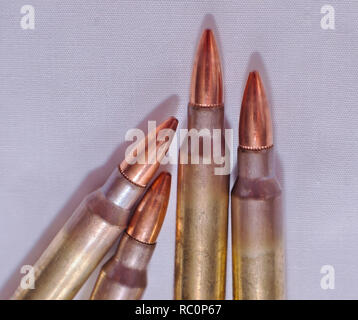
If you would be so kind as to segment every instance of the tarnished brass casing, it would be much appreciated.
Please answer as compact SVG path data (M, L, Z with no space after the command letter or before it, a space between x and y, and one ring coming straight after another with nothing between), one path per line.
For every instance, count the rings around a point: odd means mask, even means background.
M284 299L285 295L284 282L285 278L284 257L284 244L282 226L281 191L278 182L273 173L273 147L258 151L246 150L239 148L238 155L239 174L233 189L231 197L232 217L232 249L233 271L233 299L248 300L261 300Z
M171 175L167 172L161 172L149 188L135 210L125 234L121 239L116 252L102 268L98 277L90 298L92 300L117 300L140 299L142 296L147 284L147 267L155 247L155 244L166 214L170 194L171 182Z
M72 299L113 244L127 227L133 206L144 192L147 184L154 175L167 151L173 138L178 122L176 118L170 117L151 132L139 142L135 150L130 153L114 171L103 187L86 197L64 226L55 237L34 266L35 282L35 288L23 289L20 285L11 299ZM134 155L139 156L145 156L143 163L133 160ZM170 129L165 131L167 139L158 139L163 129ZM149 147L150 142L154 145L155 149Z
M115 255L102 267L101 271L91 295L91 300L132 300L141 299L144 291L147 285L147 267L156 245L155 243L149 244L141 242L124 233Z
M179 163L178 170L176 234L175 275L175 284L174 295L175 299L225 299L226 267L229 187L229 175L216 175L214 169L219 167L211 157L211 164L203 164L203 140L199 140L199 164L192 164L191 144L189 142L189 150L180 149L180 153L187 152L188 156L188 164ZM213 129L221 129L222 134L224 129L224 105L209 107L198 106L190 104L188 108L188 129L209 129L211 133ZM222 140L221 147L226 148ZM214 141L210 140L211 146Z
M110 248L127 226L130 215L130 211L145 189L130 182L116 169L103 187L86 197L71 217L53 240L34 266L35 274L35 289L23 289L19 287L11 299L34 299L38 300L49 299L72 299Z

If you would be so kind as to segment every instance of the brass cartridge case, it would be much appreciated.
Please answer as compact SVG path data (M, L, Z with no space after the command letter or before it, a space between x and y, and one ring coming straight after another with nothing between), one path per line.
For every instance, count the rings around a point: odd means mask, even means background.
M233 271L233 298L243 300L261 300L284 299L285 295L284 282L285 278L284 265L284 245L282 227L281 192L278 182L273 173L273 147L258 151L239 149L238 154L239 174L233 189L231 197L232 215L232 249Z
M203 141L199 139L199 164L192 164L191 149L189 144L188 157L188 164L179 163L178 170L176 234L175 279L175 289L174 293L175 299L225 299L225 293L228 215L229 181L229 175L217 175L214 170L218 166L211 157L211 164L204 164L202 155ZM188 128L203 129L219 129L224 130L224 106L207 107L188 105Z
M144 192L147 184L158 168L169 147L178 123L177 119L170 117L156 128L152 135L147 135L138 145L137 149L124 159L120 165L112 174L102 188L94 192L85 198L64 226L55 237L34 266L35 288L23 289L20 285L11 299L72 299L113 244L127 227L133 206ZM169 129L168 140L157 139L162 129ZM131 157L146 154L144 163L133 162ZM148 148L150 142L154 143L155 148Z
M263 84L260 76L257 70L249 73L243 97L240 115L238 159L238 177L233 188L231 196L232 220L232 251L233 273L233 299L261 300L272 299L283 299L285 294L284 283L285 278L284 265L284 248L282 226L281 190L274 173L273 150L273 134L271 116Z
M223 161L224 166L229 160L228 154L223 135L224 127L223 82L219 52L213 32L207 28L202 35L197 50L192 75L190 97L188 109L188 128L187 145L182 145L180 150L178 172L176 231L175 276L174 299L225 299L228 210L229 186L229 174L218 173L217 169L223 166L217 162L218 157ZM220 140L216 139L213 131L220 132ZM226 158L222 157L224 153Z
M171 182L171 175L167 172L162 172L151 185L138 205L131 219L128 227L120 242L116 252L102 268L95 285L90 298L92 300L117 300L140 299L142 296L147 284L147 267L155 247L156 240L158 236L165 217L169 199Z
M131 209L145 189L130 182L116 169L107 182L102 188L87 196L64 226L56 236L34 266L35 284L35 289L23 289L19 287L11 299L33 299L37 300L50 299L72 299L110 248L127 226Z
M90 298L92 300L132 300L141 299L144 291L147 285L147 267L156 245L155 243L151 244L138 241L126 233L124 233L114 257L107 262L102 268Z

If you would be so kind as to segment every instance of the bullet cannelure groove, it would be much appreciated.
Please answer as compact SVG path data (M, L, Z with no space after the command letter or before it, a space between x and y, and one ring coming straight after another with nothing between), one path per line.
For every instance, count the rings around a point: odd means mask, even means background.
M229 175L216 175L214 169L218 167L211 154L210 164L203 163L203 139L199 139L199 164L192 164L192 148L190 144L187 151L181 148L180 153L188 152L188 164L183 164L180 160L178 168L175 265L175 278L174 299L225 299L227 235L229 186ZM192 74L190 98L188 108L188 129L209 129L212 134L214 128L221 130L221 150L223 155L225 147L223 136L224 126L224 108L222 71L219 53L212 30L205 30L201 37L198 47ZM212 148L213 140L211 135L210 142Z
M162 172L150 187L137 207L126 231L121 239L116 252L104 265L101 270L91 295L91 300L132 300L141 298L147 285L147 267L156 245L156 241L165 217L169 199L171 180L171 175L166 172Z
M35 282L35 289L23 289L20 285L11 299L33 299L37 300L52 299L72 299L110 248L127 226L133 206L145 191L145 187L154 174L169 147L173 135L166 142L156 139L156 149L161 151L156 153L157 157L155 161L145 164L135 163L129 164L126 158L112 174L101 188L87 196L75 211L71 217L55 237L34 266ZM175 130L178 122L175 118L171 117L157 127L152 137L157 137L160 130L169 128ZM137 149L137 155L145 154L147 159L152 156L148 151L149 134L139 145Z
M232 218L232 252L233 274L233 298L243 300L261 300L284 299L285 295L284 281L285 277L284 266L284 244L282 226L281 189L274 174L272 125L270 112L264 88L258 72L254 71L249 74L243 98L240 116L239 131L238 166L238 177L233 188L231 196Z

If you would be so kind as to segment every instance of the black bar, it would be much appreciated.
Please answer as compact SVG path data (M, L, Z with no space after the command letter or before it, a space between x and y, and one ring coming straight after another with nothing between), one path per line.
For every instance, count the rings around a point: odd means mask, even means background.
M208 320L215 319L235 320L246 319L252 319L259 316L267 318L271 318L281 316L285 318L298 317L305 317L312 316L312 310L316 309L320 317L327 315L332 315L332 311L336 310L344 305L344 312L348 312L348 308L353 306L356 310L356 301L316 301L312 300L306 301L302 300L298 301L291 300L281 301L192 301L150 300L143 300L139 301L1 301L0 306L3 313L8 308L11 318L19 312L24 313L30 317L36 317L41 314L48 319L54 315L63 320L72 319L78 315L82 319L86 314L90 314L92 318L100 320L122 320L143 319L147 320L154 319L178 319L189 320L204 319Z

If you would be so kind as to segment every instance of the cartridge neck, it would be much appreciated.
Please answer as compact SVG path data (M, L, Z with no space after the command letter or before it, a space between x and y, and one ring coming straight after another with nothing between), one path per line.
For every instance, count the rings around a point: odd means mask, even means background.
M144 192L145 188L139 186L132 183L124 177L117 167L112 173L105 183L102 187L101 190L106 198L113 203L118 206L124 209L130 210L134 205L139 198Z
M120 261L121 265L131 269L140 270L146 270L156 245L154 244L147 244L139 241L133 238L126 233L124 233L121 239L118 247L114 257L115 260Z
M258 151L246 150L238 148L238 175L240 178L253 179L268 177L272 177L274 173L273 154L273 148L266 149Z
M223 129L224 125L224 105L208 106L201 106L189 104L188 107L188 129L198 129L196 130L207 129L211 130L214 129Z

